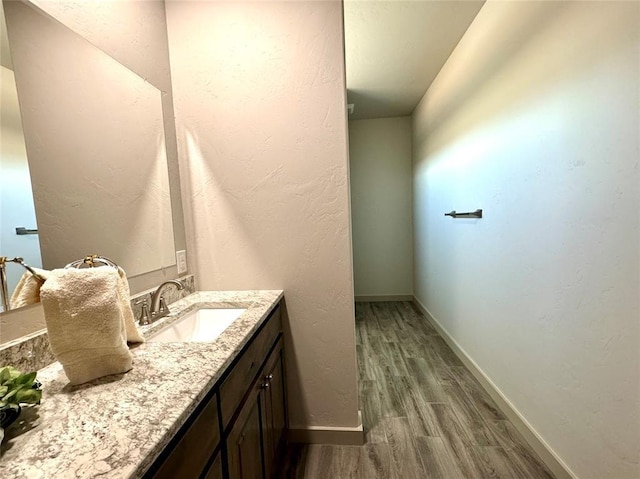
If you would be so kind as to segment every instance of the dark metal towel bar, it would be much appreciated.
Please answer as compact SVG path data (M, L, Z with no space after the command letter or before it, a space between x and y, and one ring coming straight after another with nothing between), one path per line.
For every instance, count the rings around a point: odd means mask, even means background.
M16 232L16 235L27 235L38 234L38 229L28 229L24 227L17 227L15 228Z
M454 210L448 213L445 213L445 216L450 216L453 218L482 218L483 216L483 210L481 209L477 209L477 210L473 212L469 212L459 213Z

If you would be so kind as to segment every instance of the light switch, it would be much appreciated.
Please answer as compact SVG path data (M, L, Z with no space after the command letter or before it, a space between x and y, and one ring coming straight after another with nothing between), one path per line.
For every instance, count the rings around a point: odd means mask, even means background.
M177 269L178 274L186 273L187 272L187 268L186 251L184 250L179 250L181 251L176 251Z

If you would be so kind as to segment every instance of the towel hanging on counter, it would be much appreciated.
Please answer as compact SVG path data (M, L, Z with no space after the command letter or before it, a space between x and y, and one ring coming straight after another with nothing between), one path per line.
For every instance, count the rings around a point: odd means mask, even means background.
M85 268L110 267L117 270L120 278L118 285L118 292L123 314L126 333L127 342L132 343L140 343L145 341L143 336L138 330L131 306L130 289L125 271L113 261L101 255L94 254L86 256L82 259L74 261L66 265L64 269L74 268L81 269Z
M40 302L40 290L43 283L42 279L46 280L49 274L49 271L31 267L40 277L35 276L31 271L26 271L21 277L12 294L10 301L11 309L19 308L34 303Z
M119 270L112 268L87 268L85 269L57 269L50 272L46 281L42 286L40 292L51 349L55 356L62 365L67 376L72 384L81 384L103 376L127 372L132 368L132 356L127 346L127 329L125 322L124 302L130 308Z
M118 285L118 294L121 305L125 327L127 343L140 343L145 341L144 338L138 329L131 306L130 289L125 271L120 267L118 267L119 280Z

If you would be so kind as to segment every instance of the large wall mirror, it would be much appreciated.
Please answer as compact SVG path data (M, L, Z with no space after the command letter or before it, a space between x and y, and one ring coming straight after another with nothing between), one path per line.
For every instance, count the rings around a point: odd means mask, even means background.
M4 16L4 10L0 9L0 82L0 256L7 256L14 252L19 252L26 262L35 266L42 266L42 261L40 251L39 238L36 232L36 220L30 176L13 66ZM13 291L22 272L18 266L6 270L9 292ZM25 228L27 234L16 235L16 227ZM4 311L5 305L0 301L0 312Z
M176 276L175 250L185 248L183 221L175 151L167 155L166 130L173 120L167 118L166 105L172 101L155 86L66 26L29 2L4 0L3 4L2 73L2 111L0 197L0 256L23 257L28 264L46 269L58 268L85 255L96 253L108 257L122 266L129 276L133 291L149 288L157 281ZM10 293L25 270L10 262L6 267ZM0 343L13 339L0 336Z

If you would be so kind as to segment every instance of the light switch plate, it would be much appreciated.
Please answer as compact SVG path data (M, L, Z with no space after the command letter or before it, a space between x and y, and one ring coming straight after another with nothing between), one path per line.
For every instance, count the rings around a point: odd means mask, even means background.
M176 251L177 270L178 274L186 273L187 271L187 267L186 252L185 250Z

